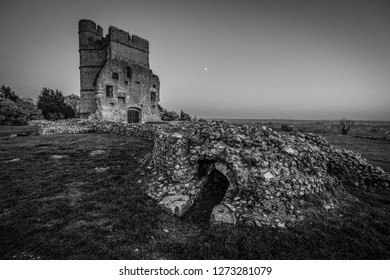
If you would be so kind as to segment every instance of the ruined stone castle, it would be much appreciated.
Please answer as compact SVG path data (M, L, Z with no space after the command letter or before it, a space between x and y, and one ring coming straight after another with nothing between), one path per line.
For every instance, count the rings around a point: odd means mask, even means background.
M160 99L160 84L158 76L153 73L149 66L149 42L142 38L111 26L107 35L103 38L103 29L93 21L84 19L79 21L79 32L80 76L81 118L86 118L93 116L99 119L118 122L139 123L160 121L160 114L158 103Z

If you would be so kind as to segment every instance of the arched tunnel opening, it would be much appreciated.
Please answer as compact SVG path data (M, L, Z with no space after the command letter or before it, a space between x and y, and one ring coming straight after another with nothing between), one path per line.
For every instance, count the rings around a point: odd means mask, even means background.
M182 219L189 222L205 226L209 224L211 214L213 209L216 205L220 204L224 197L228 188L229 184L229 180L219 171L214 168L208 176L205 184L198 198L194 203L192 207L183 215Z

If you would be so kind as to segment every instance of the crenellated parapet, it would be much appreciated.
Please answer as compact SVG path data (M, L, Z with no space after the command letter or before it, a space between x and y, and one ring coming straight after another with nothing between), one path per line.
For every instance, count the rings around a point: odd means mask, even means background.
M145 52L149 52L149 44L148 40L147 40L135 35L131 35L127 32L117 28L113 26L110 26L109 31L109 37L111 41L114 41Z
M94 21L86 19L83 19L79 21L79 25L78 26L79 32L86 31L94 33L98 36L103 37L103 30L101 26L96 24Z
M160 98L160 81L150 68L149 61L149 41L110 25L107 35L103 36L103 28L91 20L83 19L78 24L80 68L80 96L81 100L80 111L82 119L93 114L107 120L125 122L135 122L160 121L158 102Z

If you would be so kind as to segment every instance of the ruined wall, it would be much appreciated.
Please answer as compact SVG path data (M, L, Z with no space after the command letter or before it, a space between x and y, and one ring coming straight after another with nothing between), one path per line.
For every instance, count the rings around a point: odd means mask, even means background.
M143 137L154 141L153 155L142 182L146 193L168 211L179 216L183 215L201 195L213 170L217 170L228 179L229 185L221 202L215 206L210 221L259 227L266 226L285 228L297 221L303 220L313 209L308 209L306 203L319 194L327 210L332 209L337 202L337 195L345 188L384 188L390 191L390 176L381 169L368 164L361 156L350 151L329 145L324 138L311 134L300 134L282 135L266 127L251 127L220 122L202 123L182 123L161 125L127 124L102 121L72 120L55 122L45 121L33 121L28 124L40 126L40 134L97 132L95 133L113 133Z
M42 120L35 120L28 123L31 126L39 126L38 134L41 135L69 134L88 133L108 133L140 137L149 140L153 140L158 129L160 127L152 124L131 124L115 122L101 121L95 121L84 119L67 119L65 120L54 121Z
M149 122L160 121L160 113L158 109L158 103L160 99L159 92L160 85L158 78L153 74L151 70L136 64L129 64L123 61L117 60L109 60L99 73L96 84L96 96L97 110L101 119L122 122L127 122L128 113L128 109L133 108L138 109L141 114L141 122ZM107 97L107 86L113 86L113 93L112 97ZM132 75L129 78L126 72L126 67L130 67ZM118 75L113 79L113 73ZM152 92L154 95L152 100Z
M82 115L87 115L92 112L95 112L96 108L94 82L96 77L107 58L107 52L108 40L103 39L103 32L102 28L92 21L88 20L79 20L79 36L80 76L80 92L81 104L80 111Z
M128 33L115 27L111 26L109 29L110 45L110 59L121 60L138 64L147 68L149 68L149 42L146 40L135 35L131 35Z
M390 176L380 169L372 166L359 156L353 152L331 146L321 137L311 134L303 134L281 135L267 127L251 127L239 125L232 125L221 122L214 122L207 124L180 124L175 128L170 126L166 128L164 133L157 132L155 137L152 166L156 174L144 183L149 186L147 194L158 201L163 208L177 215L183 215L199 197L207 179L215 168L228 178L229 184L226 193L219 205L215 206L211 216L212 222L225 222L259 227L270 226L283 228L305 217L305 201L315 195L324 194L327 200L323 202L326 207L333 208L333 201L337 201L336 194L344 188L352 186L365 189L367 186L389 188ZM174 208L169 204L174 200Z
M158 78L149 68L149 41L111 26L106 37L103 37L103 30L92 21L82 19L79 23L79 45L80 51L81 115L83 119L92 114L96 118L112 121L128 122L128 110L133 109L140 113L140 122L153 122L161 120L158 105L160 98L160 83ZM112 94L107 94L107 86L112 86ZM126 69L130 68L130 75Z

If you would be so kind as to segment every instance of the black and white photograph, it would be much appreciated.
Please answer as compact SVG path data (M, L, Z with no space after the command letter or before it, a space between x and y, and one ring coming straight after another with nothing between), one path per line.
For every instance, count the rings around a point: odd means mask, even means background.
M372 276L390 265L390 4L388 0L244 0L240 1L200 0L133 1L73 0L1 0L0 8L0 279L16 279L7 274L21 265L36 268L22 278L45 279L40 268L51 261L67 274L84 261L96 268L110 270L102 279L174 277L178 279L239 279L280 277L282 272L294 279L323 279L319 270L334 265L323 277ZM288 272L287 265L310 269L312 261L319 268L312 271ZM372 268L358 272L366 263ZM194 261L194 265L185 267L185 261Z

